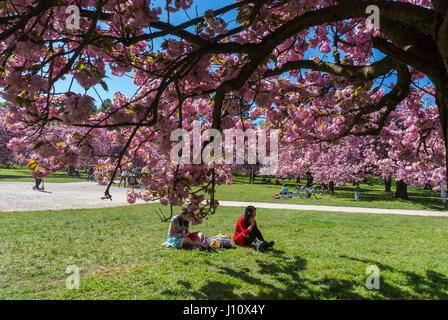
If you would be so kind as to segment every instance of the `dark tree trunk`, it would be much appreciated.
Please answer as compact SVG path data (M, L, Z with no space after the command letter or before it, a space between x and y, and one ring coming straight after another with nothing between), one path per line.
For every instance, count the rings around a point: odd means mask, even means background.
M385 182L385 192L392 192L391 188L392 182L391 178L388 178L384 180Z
M253 166L251 166L250 175L250 184L253 184L254 182L254 170Z
M436 101L439 113L439 117L444 137L445 150L448 150L448 71L444 78L443 85L437 86L436 84ZM448 151L445 154L445 160L446 164L445 167L446 171L445 176L447 182L448 180ZM448 64L447 67L448 69Z
M331 181L329 183L329 191L333 193L335 193L334 187L334 183L335 182Z
M423 188L423 190L432 190L432 185L428 183L426 183Z
M408 200L409 199L407 191L407 184L400 180L396 182L396 187L395 198Z
M300 179L300 175L296 177L296 183L300 183L301 182Z
M309 172L308 171L306 176L307 182L307 186L311 186L309 185L313 184L313 177L311 173Z

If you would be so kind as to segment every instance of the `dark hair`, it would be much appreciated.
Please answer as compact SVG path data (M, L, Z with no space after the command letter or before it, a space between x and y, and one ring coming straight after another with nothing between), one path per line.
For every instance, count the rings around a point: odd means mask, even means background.
M181 212L182 216L182 224L186 227L188 227L189 223L189 221L183 217L188 214L188 208L182 208Z
M253 212L257 209L253 206L249 206L247 207L246 207L243 220L243 224L246 228L250 225L249 221L252 216Z

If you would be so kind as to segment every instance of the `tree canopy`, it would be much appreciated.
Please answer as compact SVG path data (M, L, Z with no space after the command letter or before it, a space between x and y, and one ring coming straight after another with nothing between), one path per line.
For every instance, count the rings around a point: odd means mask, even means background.
M195 120L200 121L203 129L256 128L280 129L281 170L287 172L294 161L288 158L318 150L317 155L337 153L339 159L360 157L365 161L374 161L378 170L391 169L399 179L408 177L398 169L418 167L425 174L438 167L430 181L445 180L446 150L448 138L448 2L443 0L241 0L224 6L193 14L197 0L168 0L162 4L147 0L76 0L58 1L8 0L0 3L0 86L3 90L2 96L9 104L6 122L10 131L27 131L26 137L13 141L15 150L33 143L38 161L44 161L48 171L78 162L80 156L98 155L108 197L112 179L122 170L130 169L134 161L142 159L151 171L141 179L148 190L141 192L130 192L127 198L160 199L162 204L182 205L187 198L192 202L191 209L203 216L213 212L218 204L213 198L215 185L231 181L232 177L227 164L173 164L170 160L171 132L179 127L190 131ZM116 91L113 101L94 114L95 85L107 89L108 72L115 76L128 77L138 89L131 97ZM60 125L79 129L62 140L56 137L48 138L44 133L47 128ZM92 141L101 136L106 143L120 145L119 151L103 155ZM78 82L86 92L72 92L71 85L63 92L56 92L56 84L63 79ZM189 18L180 24L172 23L170 17L184 11ZM314 157L314 165L327 160ZM210 198L203 206L204 194L209 194Z

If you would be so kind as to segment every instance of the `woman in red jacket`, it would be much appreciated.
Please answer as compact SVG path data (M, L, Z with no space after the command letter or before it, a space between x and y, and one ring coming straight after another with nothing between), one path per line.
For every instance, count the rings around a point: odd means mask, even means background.
M256 213L256 208L252 206L248 206L245 211L244 215L240 217L237 223L236 228L234 235L234 240L235 244L242 246L249 246L255 242L257 251L263 250L265 248L271 247L274 245L274 241L266 242L263 237L258 227L255 219ZM256 239L260 240L257 243Z

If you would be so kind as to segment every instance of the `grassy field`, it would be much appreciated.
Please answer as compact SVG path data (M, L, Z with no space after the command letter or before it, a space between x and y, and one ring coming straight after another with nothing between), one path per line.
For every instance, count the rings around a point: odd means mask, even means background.
M369 207L374 208L404 209L445 210L445 205L441 202L440 191L427 191L423 190L419 187L408 187L409 200L394 199L394 193L388 193L384 191L384 186L381 181L374 180L374 186L369 186L365 184L361 184L361 194L359 202L354 199L354 186L348 185L341 187L335 187L335 193L326 195L323 199L316 199L313 197L306 199L302 199L298 196L288 199L275 199L271 197L281 191L281 185L271 185L261 184L258 176L254 184L248 184L249 178L244 176L237 176L232 185L223 185L217 186L216 199L221 200L245 201L262 202L317 205L342 206ZM283 181L288 187L289 191L296 192L295 186L305 184L305 180L298 184L296 184L294 179ZM392 184L392 190L395 191L395 184Z
M276 241L273 251L262 253L249 248L240 248L209 253L162 248L161 244L166 238L168 223L161 223L154 211L159 205L137 205L133 206L103 209L0 213L0 299L370 299L375 298L416 299L448 299L448 252L443 249L448 240L448 218L316 212L258 209L257 221L266 239ZM192 230L199 230L210 236L222 233L232 235L236 222L244 208L221 207L214 216ZM380 270L381 290L365 289L366 267L375 264ZM76 264L81 270L81 285L79 289L66 289L66 267Z
M30 173L29 169L19 167L14 168L10 168L0 167L0 181L11 181L30 182L34 181ZM46 177L44 181L47 182L58 182L56 183L72 182L87 181L87 176L84 172L80 172L82 177L68 177L66 170L62 170L53 173Z

